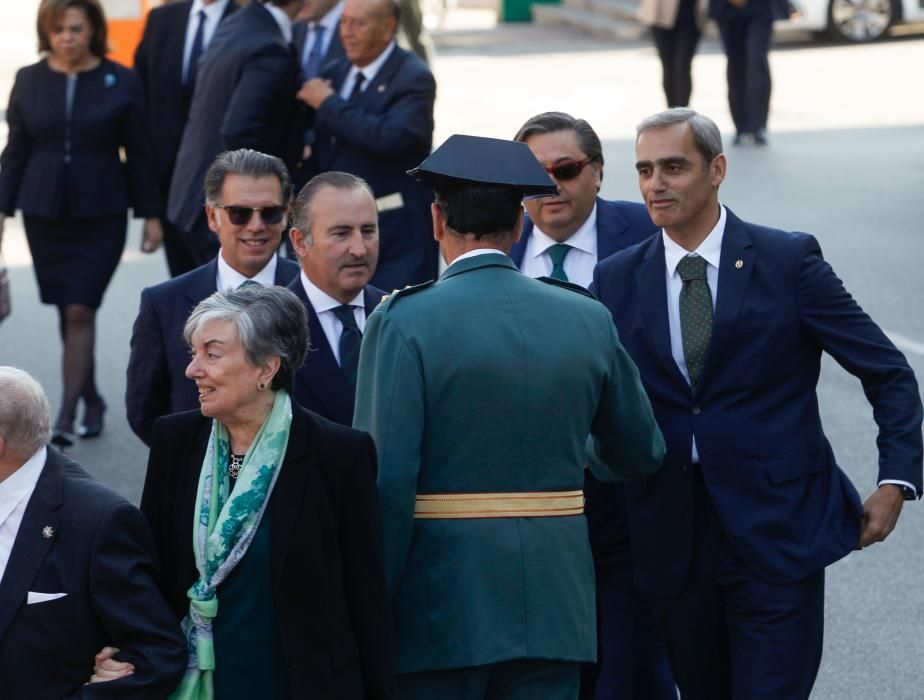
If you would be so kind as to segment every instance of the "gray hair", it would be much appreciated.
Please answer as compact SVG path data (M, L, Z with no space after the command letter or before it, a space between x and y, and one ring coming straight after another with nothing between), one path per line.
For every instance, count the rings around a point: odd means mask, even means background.
M526 121L520 128L514 138L515 141L526 142L533 136L543 134L569 130L574 131L577 137L579 148L594 162L599 162L602 168L604 162L603 151L600 139L596 133L585 119L577 119L567 113L551 111L539 114Z
M27 458L50 441L52 433L50 407L46 394L40 384L26 372L10 366L0 366L0 434L10 451L19 458Z
M216 292L198 304L191 313L184 327L183 337L191 346L193 335L206 323L219 320L230 322L235 326L247 361L255 368L276 356L280 358L280 369L273 378L271 388L275 390L283 389L292 393L295 373L304 362L309 342L306 310L303 304L295 294L286 288L276 286L264 287L254 282L245 282L240 288L224 293Z
M312 178L301 190L296 197L293 208L292 221L293 225L305 235L307 241L311 244L311 223L310 210L312 202L321 189L328 187L339 190L348 190L361 189L366 191L374 201L375 197L371 188L365 180L352 174L338 171L327 171Z
M287 204L291 195L292 186L289 174L283 161L277 157L249 149L240 149L219 154L211 164L205 176L204 185L206 203L213 204L220 202L224 181L228 175L241 175L255 178L276 177L280 184L283 198L282 205Z
M715 123L709 118L685 107L675 107L650 116L643 120L636 128L637 138L645 131L662 128L682 123L688 123L692 133L695 146L705 160L707 166L717 156L723 152L721 134Z

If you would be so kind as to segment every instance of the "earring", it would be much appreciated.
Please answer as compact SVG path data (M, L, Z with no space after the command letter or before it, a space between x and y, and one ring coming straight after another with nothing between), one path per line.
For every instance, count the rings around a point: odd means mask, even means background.
M258 388L260 391L264 391L266 388L266 384L262 382L258 383Z

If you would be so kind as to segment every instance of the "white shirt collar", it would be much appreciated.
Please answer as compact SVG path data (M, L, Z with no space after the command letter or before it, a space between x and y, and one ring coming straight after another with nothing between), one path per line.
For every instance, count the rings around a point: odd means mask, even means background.
M303 270L300 274L302 285L315 313L320 314L343 305L340 301L331 296L319 288L306 275ZM361 290L349 303L350 306L365 308L363 296L365 290Z
M362 72L365 78L364 89L371 83L395 48L397 43L393 39L382 53L373 61L365 67L361 69L354 65L352 66L345 83L352 86L357 73Z
M597 256L597 231L596 220L597 206L595 203L592 211L578 230L568 239L564 243L577 249L592 255ZM530 249L532 257L539 257L549 248L559 242L546 235L533 221L534 225Z
M277 254L273 255L265 267L252 278L247 277L230 266L225 260L220 250L218 257L216 288L223 293L237 288L246 281L251 280L259 283L263 286L271 286L275 284L277 261Z
M695 251L688 251L673 240L662 230L662 238L664 243L666 267L669 276L675 275L677 266L681 259L692 253L704 258L709 265L718 269L720 260L722 243L726 221L726 211L724 206L720 204L720 216L715 226Z
M43 470L47 457L47 448L42 446L18 469L0 484L0 524L4 523L16 507L21 503L23 499L31 495Z
M276 22L286 42L286 43L292 43L292 24L288 15L279 7L271 3L267 2L262 5L271 15Z
M216 19L221 17L230 0L217 0L207 5L204 4L203 0L193 0L190 10L189 17L194 18L200 10L205 11L206 19L209 20Z
M488 254L496 254L505 255L503 251L493 248L478 248L462 254L453 260L450 266L460 261L481 255Z

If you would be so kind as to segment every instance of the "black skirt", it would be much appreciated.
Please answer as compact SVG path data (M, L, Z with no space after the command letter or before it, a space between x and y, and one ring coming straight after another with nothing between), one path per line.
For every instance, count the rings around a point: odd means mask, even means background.
M25 230L42 303L60 306L75 304L98 308L123 252L126 239L127 213L101 217L50 219L27 214L23 215Z

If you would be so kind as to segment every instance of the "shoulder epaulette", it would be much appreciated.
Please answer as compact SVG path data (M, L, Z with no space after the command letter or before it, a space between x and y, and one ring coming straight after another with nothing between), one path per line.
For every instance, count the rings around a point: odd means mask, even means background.
M573 291L594 299L596 298L585 288L574 283L545 276L537 277L539 281Z
M398 298L402 298L411 295L434 284L435 280L429 281L415 285L409 285L402 289L396 289L390 294L383 295L379 308L385 312Z

